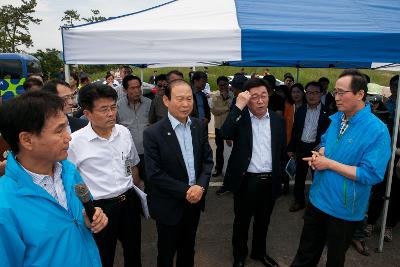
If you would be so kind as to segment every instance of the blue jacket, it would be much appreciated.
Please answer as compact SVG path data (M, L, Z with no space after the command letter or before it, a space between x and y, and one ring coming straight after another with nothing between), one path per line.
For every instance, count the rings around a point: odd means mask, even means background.
M83 180L74 165L68 161L62 161L62 178L68 205L68 210L64 209L54 198L38 185L36 185L15 159L11 152L7 159L5 175L0 178L0 266L7 267L33 266L37 267L58 266L83 266L101 266L100 256L95 242L90 231L85 225L82 213L83 206L75 194L74 186Z
M334 217L349 221L358 221L363 220L367 209L371 186L383 180L388 161L391 155L390 138L387 127L374 115L371 112L370 106L368 104L351 118L347 129L341 138L338 138L343 112L338 112L330 117L332 121L326 133L321 138L321 146L325 148L325 156L336 161L347 165L356 166L356 180L349 179L331 170L316 171L313 183L310 190L310 200L313 205L324 212Z

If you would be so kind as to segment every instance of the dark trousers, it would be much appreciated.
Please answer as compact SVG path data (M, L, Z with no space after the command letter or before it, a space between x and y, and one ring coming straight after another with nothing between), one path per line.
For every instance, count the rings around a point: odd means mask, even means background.
M223 156L224 148L224 142L223 138L221 134L221 130L216 128L215 129L215 134L216 152L216 163L215 168L216 172L222 172L222 171L224 164L224 154Z
M291 265L292 267L299 266L310 267L317 266L326 243L327 247L327 258L326 267L339 267L344 266L346 252L351 242L356 226L359 222L346 221L331 216L323 212L309 203L304 214L304 224L297 253Z
M270 218L275 202L272 196L272 183L270 178L265 180L248 176L247 174L239 190L240 191L234 193L234 210L235 216L233 226L233 238L232 236L233 254L234 258L238 260L244 260L248 252L247 242L248 240L248 232L251 219L254 215L253 227L252 248L251 255L256 257L264 255L266 252L266 240Z
M196 233L199 221L201 208L199 204L192 205L194 204L187 203L184 210L182 218L177 225L167 225L157 222L158 242L157 247L158 245L157 267L172 267L175 253L177 254L176 265L178 267L189 267L194 266L194 258L195 250L194 252Z
M141 236L140 201L132 188L126 195L125 200L106 200L108 199L94 201L95 206L101 207L108 218L108 225L100 232L93 235L99 250L103 267L113 267L117 238L121 243L123 248L124 262L125 267L141 267Z
M316 146L315 143L305 143L300 141L300 142L296 149L297 149L296 154L296 170L294 190L294 194L295 202L302 204L306 203L305 202L305 183L309 166L307 161L301 160L305 157L309 157L312 155L311 150Z
M367 224L375 224L380 216L383 209L384 199L386 190L386 186L387 178L383 182L373 186L372 190L372 194L370 200L368 212L368 217ZM386 226L389 227L394 227L398 222L400 218L400 212L399 214L400 204L400 180L397 176L394 169L391 187L391 191L387 217Z

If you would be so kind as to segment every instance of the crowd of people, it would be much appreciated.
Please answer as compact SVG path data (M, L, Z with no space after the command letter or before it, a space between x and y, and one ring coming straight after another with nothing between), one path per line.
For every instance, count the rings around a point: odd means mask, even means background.
M217 78L218 92L211 93L206 70L189 72L190 82L186 82L182 73L177 70L164 74L153 73L149 81L155 85L156 91L143 94L143 82L125 65L118 74L120 83L110 71L103 81L92 82L87 75L72 74L68 83L60 79L43 82L40 76L29 77L24 84L26 93L0 105L0 134L10 147L7 159L0 163L0 255L0 266L113 266L117 239L122 243L125 266L141 266L141 221L142 205L137 190L147 192L150 213L157 226L157 266L162 267L176 266L183 267L194 266L196 232L211 177L224 176L223 184L216 194L233 193L234 214L232 238L233 267L244 267L247 255L267 266L280 266L266 251L267 231L276 198L289 193L289 176L285 170L286 162L294 160L296 167L293 191L293 202L288 212L304 211L304 223L297 252L290 266L317 266L325 245L328 249L326 266L344 266L346 251L352 243L363 256L369 254L363 238L372 234L382 209L388 162L391 154L391 140L399 75L390 80L391 97L385 101L368 95L369 77L356 70L346 70L338 77L332 93L328 92L330 80L324 77L306 84L296 83L292 74L286 73L282 84L277 84L275 77L267 71L263 78L245 76L244 69L230 80L225 75ZM392 241L391 229L398 223L400 183L395 172L384 240ZM89 189L95 212L90 218L73 190L78 183L85 183ZM211 113L214 117L215 137L215 167L208 135ZM224 145L232 146L232 150L224 173ZM253 232L250 252L247 245L249 226L253 218ZM312 183L310 190L306 190L305 181L311 175ZM65 250L72 252L65 257Z

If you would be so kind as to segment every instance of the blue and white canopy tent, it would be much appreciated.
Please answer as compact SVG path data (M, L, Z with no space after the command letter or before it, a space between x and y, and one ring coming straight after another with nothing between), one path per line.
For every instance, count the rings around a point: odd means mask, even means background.
M398 0L339 0L327 2L316 0L288 1L274 0L265 1L247 0L175 0L149 9L117 17L101 22L62 28L64 60L66 64L138 64L172 66L194 66L200 64L225 64L241 66L273 66L363 68L371 68L376 61L383 65L400 62L400 6ZM398 128L396 123L393 138L392 157L390 164L387 195L389 195L394 159L394 154ZM383 227L378 250L382 251L383 241ZM386 201L383 225L385 224L388 201ZM396 109L396 122L399 122L399 113ZM398 94L397 106L399 106L400 94Z

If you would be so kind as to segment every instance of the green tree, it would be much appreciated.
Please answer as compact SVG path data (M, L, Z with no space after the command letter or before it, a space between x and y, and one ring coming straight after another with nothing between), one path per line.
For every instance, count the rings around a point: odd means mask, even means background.
M56 49L52 48L53 49L46 48L45 52L39 49L36 53L32 55L39 59L42 69L44 75L47 79L56 78L58 73L63 66L63 62L60 57L60 53L61 52Z
M64 12L64 17L62 17L61 21L64 22L65 22L63 26L68 26L66 27L74 26L74 22L75 23L81 20L80 17L80 16L77 10L67 10L65 11Z
M89 22L96 22L106 20L107 18L100 15L100 11L98 10L91 9L92 15L91 17L86 18L82 18L84 21Z
M37 4L36 0L22 0L22 5L18 7L10 5L4 5L0 7L0 52L10 53L21 52L25 52L18 46L24 46L28 48L33 46L33 42L30 35L29 30L29 24L39 24L42 20L34 17L32 13L35 13L35 8Z

